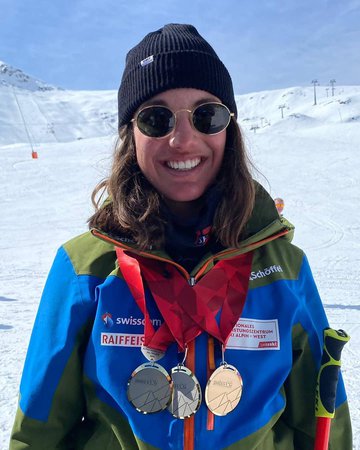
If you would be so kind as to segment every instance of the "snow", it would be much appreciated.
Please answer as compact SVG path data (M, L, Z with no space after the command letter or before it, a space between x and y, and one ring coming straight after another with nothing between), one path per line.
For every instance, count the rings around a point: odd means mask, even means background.
M57 89L35 90L33 81L22 84L5 82L0 73L0 183L2 219L0 223L0 355L0 448L6 448L16 408L18 387L29 338L42 289L57 248L66 240L87 229L86 222L92 211L90 196L94 185L106 176L111 160L116 130L116 91L65 91ZM294 242L306 251L332 327L344 329L352 336L343 353L343 369L353 421L355 449L360 450L360 396L358 388L360 379L359 347L360 311L358 296L360 289L360 224L359 201L360 159L358 154L360 141L360 86L337 86L334 93L321 86L317 87L317 105L313 105L313 86L255 93L237 96L239 118L252 161L258 169L256 176L274 196L285 199L284 215L297 226ZM32 149L38 153L38 159L32 159ZM282 119L279 105L285 105Z
M15 86L26 89L32 91L45 91L49 90L56 89L55 87L47 84L26 74L19 69L13 67L9 65L2 61L0 61L0 84L8 86Z

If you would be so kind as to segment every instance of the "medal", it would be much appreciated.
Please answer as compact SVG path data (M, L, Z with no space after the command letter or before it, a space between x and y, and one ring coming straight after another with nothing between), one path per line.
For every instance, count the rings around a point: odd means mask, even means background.
M187 354L187 346L185 352L185 356L183 362L171 370L171 377L173 384L173 393L171 401L168 407L169 412L175 417L179 419L184 419L195 414L200 407L202 399L201 388L196 376L184 365Z
M173 264L164 265L172 280L164 282L162 273L151 259L135 254L129 257L124 250L117 247L116 252L120 269L137 305L144 315L144 344L142 348L143 355L151 362L140 365L132 374L128 382L127 393L129 402L140 412L145 414L158 412L167 408L174 417L181 419L192 416L199 409L201 402L201 388L194 374L182 363L172 369L171 378L165 369L156 363L165 353L168 347L175 341L181 350L186 350L187 343L193 341L204 331L222 343L222 363L211 375L206 385L205 400L210 411L215 415L224 416L235 409L240 400L243 386L242 378L236 368L224 362L224 348L237 321L241 315L245 303L252 264L252 252L219 261L210 271L204 274L191 286ZM164 320L158 329L154 329L146 304L143 277ZM210 371L216 367L213 363Z
M166 370L160 365L153 362L143 364L134 370L128 382L127 393L128 400L136 409L138 411L144 414L155 413L163 410L167 407L171 400L173 388L173 385L170 377Z
M145 414L158 412L164 410L170 402L172 397L173 385L171 378L165 369L160 365L155 362L163 357L168 344L174 340L165 323L157 330L154 329L147 309L144 288L139 265L137 260L126 255L124 252L117 248L116 251L119 265L131 292L139 308L144 315L144 343L141 348L143 355L147 358L149 362L142 364L133 371L127 385L127 397L129 402L135 407L137 411ZM158 344L153 347L150 345L154 342ZM164 352L161 348L161 342L163 342Z
M184 419L191 416L196 413L200 406L201 405L202 397L200 384L194 374L185 366L177 366L171 370L171 377L173 384L173 394L172 399L168 407L169 412L175 417L179 419Z
M239 373L235 367L226 363L222 363L213 373L208 380L205 392L205 399L207 406L212 413L219 416L224 416L226 415L235 409L240 400L242 392L242 379Z

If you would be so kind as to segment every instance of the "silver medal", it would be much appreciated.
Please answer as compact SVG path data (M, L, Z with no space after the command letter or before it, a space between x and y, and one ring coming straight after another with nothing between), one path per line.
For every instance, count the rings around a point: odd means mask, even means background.
M155 413L163 410L167 407L171 400L173 387L173 384L169 375L165 369L160 365L154 362L150 362L141 365L133 372L128 382L127 395L129 402L140 412L144 414Z
M201 405L202 397L200 384L195 376L188 368L183 365L179 365L171 370L171 377L173 384L173 393L171 402L168 407L169 412L175 417L179 419L183 419L191 416L196 413L200 406Z

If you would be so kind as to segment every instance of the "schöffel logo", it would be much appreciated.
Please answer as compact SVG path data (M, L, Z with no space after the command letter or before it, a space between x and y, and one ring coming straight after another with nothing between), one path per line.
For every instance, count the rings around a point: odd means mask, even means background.
M281 266L279 265L272 265L272 266L265 268L256 272L257 271L252 271L250 277L250 281L263 278L275 273L283 272L283 270Z

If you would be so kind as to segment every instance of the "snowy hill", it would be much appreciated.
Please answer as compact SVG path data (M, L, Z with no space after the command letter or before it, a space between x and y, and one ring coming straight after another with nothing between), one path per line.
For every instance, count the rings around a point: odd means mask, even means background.
M55 88L31 77L16 69L0 61L0 145L19 143L28 143L35 147L40 143L51 142L66 142L93 137L108 135L116 131L116 93L112 91L86 92L68 91Z
M339 86L335 88L333 97L329 87L316 86L317 105L314 105L314 93L312 87L297 87L279 90L266 91L237 96L239 123L244 127L258 132L263 131L270 126L276 126L280 129L316 127L325 123L343 123L360 122L360 86Z
M29 77L20 71L0 62L0 145L29 142L33 146L47 142L67 142L116 133L117 109L116 91L69 91L55 89ZM330 88L317 86L317 105L313 106L313 87L297 87L280 90L267 91L237 96L239 122L244 129L251 130L258 133L267 131L269 127L276 127L279 131L288 129L316 127L326 123L345 123L360 122L360 86L336 86L333 97Z
M40 143L51 142L68 142L80 139L107 135L116 131L116 93L104 91L96 92L82 92L54 90L43 92L36 92L0 85L0 102L2 106L0 110L0 145L30 142L35 146Z
M49 85L26 74L22 71L9 65L2 61L0 61L0 85L10 86L17 87L31 91L47 91L57 89L53 86Z
M16 407L19 382L29 338L42 289L57 248L66 240L86 230L86 221L92 211L90 196L94 185L106 175L111 159L116 131L116 91L73 91L26 89L0 82L0 181L1 203L0 242L0 449L6 449ZM345 329L352 338L343 353L343 369L353 421L355 450L360 450L360 364L360 309L359 302L360 280L360 214L358 206L360 195L360 125L360 86L337 86L334 97L320 85L317 89L317 105L313 105L313 87L291 88L237 96L239 119L252 160L261 173L255 174L274 197L281 196L285 201L284 215L296 226L294 243L304 249L309 259L331 326ZM31 159L30 143L38 149L39 159ZM280 105L284 105L282 119Z

